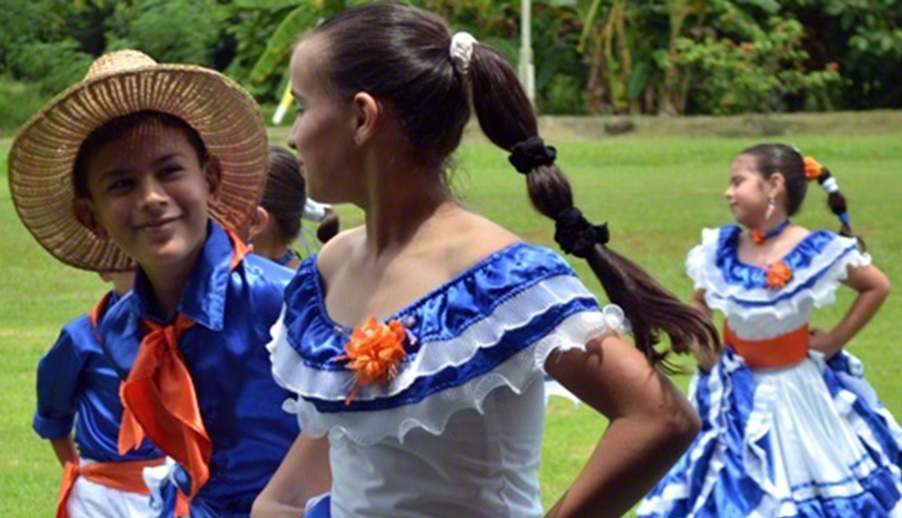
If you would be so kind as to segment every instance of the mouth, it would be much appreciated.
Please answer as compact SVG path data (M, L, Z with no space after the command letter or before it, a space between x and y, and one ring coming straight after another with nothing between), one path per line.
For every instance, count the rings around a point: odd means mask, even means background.
M154 233L165 231L171 226L170 224L181 218L177 216L155 219L142 224L137 227L138 230Z

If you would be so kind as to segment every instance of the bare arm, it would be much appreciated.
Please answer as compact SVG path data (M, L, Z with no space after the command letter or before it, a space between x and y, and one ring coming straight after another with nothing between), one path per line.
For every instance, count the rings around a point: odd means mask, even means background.
M270 481L254 502L251 514L252 518L298 518L304 515L306 502L311 498L329 490L332 482L329 464L329 445L327 437L312 439L303 434L300 434Z
M818 329L812 330L811 347L824 353L827 357L831 357L839 351L865 326L876 313L888 295L890 288L889 280L880 270L870 265L858 268L849 268L848 276L844 283L859 293L856 300L841 321L828 333Z
M568 490L548 513L546 518L603 517L620 517L645 495L689 446L700 428L699 418L683 395L664 376L660 374L638 350L618 336L612 334L592 341L585 351L576 350L552 354L546 362L546 371L578 397L610 419L610 424L585 466Z
M68 462L78 463L78 454L73 440L70 434L66 436L50 440L51 445L58 460L63 467Z
M705 299L706 291L705 289L698 289L693 292L689 305L703 314L706 318L711 319L713 312L708 306Z
M709 349L699 349L696 344L692 344L690 348L699 366L702 370L706 372L710 371L720 358L720 353ZM706 318L710 320L714 314L707 304L705 298L706 291L703 289L698 289L693 292L692 297L689 302L689 306L699 311Z

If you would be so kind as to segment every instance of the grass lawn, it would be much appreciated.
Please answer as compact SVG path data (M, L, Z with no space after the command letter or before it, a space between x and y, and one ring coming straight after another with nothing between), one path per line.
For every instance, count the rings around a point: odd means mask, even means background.
M545 122L554 145L559 148L559 163L572 179L578 204L593 222L610 221L613 247L639 262L675 292L687 298L692 287L682 271L686 252L698 241L701 229L732 222L722 196L729 164L738 150L763 140L743 136L738 118L722 123L704 119L645 119L639 123L639 134L607 139L578 126ZM5 368L0 384L3 411L0 415L0 515L11 518L52 515L60 472L49 446L32 432L30 424L35 401L35 366L42 353L53 343L61 326L90 308L106 288L95 274L70 269L56 262L35 243L14 214L5 177L9 141L0 141L0 242L4 243L0 253L0 362ZM866 238L875 262L897 287L902 285L902 234L898 231L902 212L902 115L890 112L800 117L782 141L796 145L830 167L850 202L853 227ZM466 203L533 242L552 246L553 223L534 212L527 201L524 179L509 166L504 153L472 135L458 154L453 180L455 190ZM549 408L540 478L547 506L567 488L604 430L604 420L588 409L555 400ZM892 412L902 416L902 394L897 392L902 355L897 344L902 313L898 292L892 294L879 315L848 347L867 364L867 376ZM838 223L825 207L823 191L813 188L803 212L794 221L812 228L838 229ZM842 290L836 304L815 314L813 325L826 328L837 322L853 299L850 290ZM605 296L585 265L574 259L573 265L602 300ZM346 225L360 223L360 212L343 206L339 209ZM273 130L273 142L284 143L285 128ZM685 390L689 376L676 376L674 381Z

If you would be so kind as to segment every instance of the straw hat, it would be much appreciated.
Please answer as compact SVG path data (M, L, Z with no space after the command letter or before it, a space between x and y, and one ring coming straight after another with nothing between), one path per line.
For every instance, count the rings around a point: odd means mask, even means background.
M98 271L119 271L131 268L134 262L109 239L100 240L76 220L74 212L75 191L73 169L80 146L91 133L114 118L145 110L161 112L180 118L198 132L211 156L218 158L222 167L222 178L218 200L210 206L211 216L226 228L238 228L254 210L267 174L268 147L263 118L258 105L248 93L232 80L213 70L191 65L158 64L148 56L133 49L104 54L93 63L84 79L57 96L26 123L15 139L8 158L9 187L17 212L25 225L39 243L62 262L79 268Z

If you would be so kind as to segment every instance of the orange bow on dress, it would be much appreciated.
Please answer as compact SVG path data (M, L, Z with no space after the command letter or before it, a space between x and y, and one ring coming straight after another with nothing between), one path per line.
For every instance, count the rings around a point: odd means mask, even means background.
M213 447L202 418L193 382L178 346L178 340L182 333L193 326L194 322L186 315L178 314L174 322L166 327L145 319L141 321L147 333L141 343L133 366L128 377L120 386L120 397L124 407L118 443L120 455L139 446L145 436L186 470L192 480L188 496L179 491L176 507L176 516L188 516L189 503L210 477L210 463ZM249 249L232 230L226 230L234 248L230 269L235 270Z

